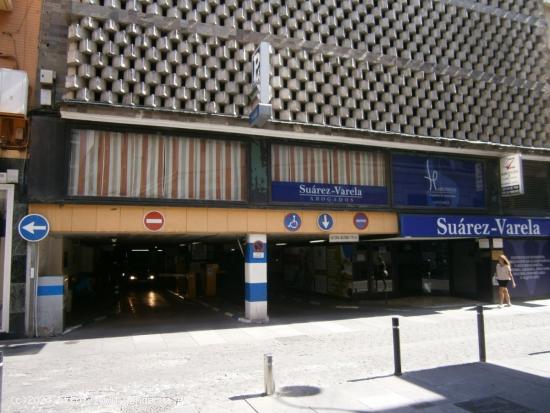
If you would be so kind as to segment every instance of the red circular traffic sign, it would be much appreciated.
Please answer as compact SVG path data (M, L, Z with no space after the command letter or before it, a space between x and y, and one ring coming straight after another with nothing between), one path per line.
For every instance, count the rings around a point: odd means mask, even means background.
M360 212L355 214L353 220L354 224L357 229L362 230L366 229L368 225L368 218L366 214L362 212Z
M145 214L143 222L144 222L144 225L148 230L153 231L157 231L161 229L163 227L164 223L164 217L160 212L156 211L150 211Z

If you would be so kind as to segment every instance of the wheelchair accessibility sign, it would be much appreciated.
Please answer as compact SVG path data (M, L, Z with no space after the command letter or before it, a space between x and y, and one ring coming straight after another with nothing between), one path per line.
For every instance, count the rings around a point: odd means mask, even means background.
M285 228L289 231L294 232L298 230L301 226L301 219L299 215L295 213L290 213L285 216L284 221Z

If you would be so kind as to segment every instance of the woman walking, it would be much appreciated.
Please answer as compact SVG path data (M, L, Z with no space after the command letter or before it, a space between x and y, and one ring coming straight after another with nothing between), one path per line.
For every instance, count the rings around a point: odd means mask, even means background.
M499 308L504 304L507 306L511 306L510 295L509 296L508 285L509 281L512 281L512 287L515 289L516 285L511 269L511 265L509 259L504 255L500 255L498 262L496 266L496 279L498 283L499 289Z

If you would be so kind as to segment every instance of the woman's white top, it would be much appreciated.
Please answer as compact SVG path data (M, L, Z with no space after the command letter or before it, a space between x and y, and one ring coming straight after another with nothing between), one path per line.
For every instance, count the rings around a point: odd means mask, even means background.
M511 269L509 265L502 265L499 263L497 263L496 268L496 279L499 280L512 280Z

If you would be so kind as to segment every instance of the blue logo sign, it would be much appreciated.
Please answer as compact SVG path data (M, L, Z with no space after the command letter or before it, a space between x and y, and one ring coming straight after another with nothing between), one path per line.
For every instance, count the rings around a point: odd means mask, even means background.
M366 214L362 212L361 212L354 214L354 224L357 229L362 230L366 229L368 225L368 218Z
M320 214L317 220L318 227L322 230L325 231L329 231L333 228L334 224L334 221L332 216L328 214Z
M301 219L299 215L295 213L290 213L285 216L284 221L285 228L289 231L294 232L298 230L301 226Z
M550 219L546 218L495 217L489 216L458 216L424 215L400 215L401 235L407 237L446 237L480 238L541 237L550 237Z
M411 155L397 154L392 157L392 163L394 186L394 205L399 206L457 207L472 208L485 208L484 167L483 162L462 159L430 157Z
M353 185L327 184L296 182L284 182L274 181L272 184L272 201L277 202L316 203L371 205L388 205L387 187Z
M32 242L37 242L42 240L48 235L50 226L48 220L44 216L37 214L29 214L22 218L18 226L18 231L21 237L27 241Z

